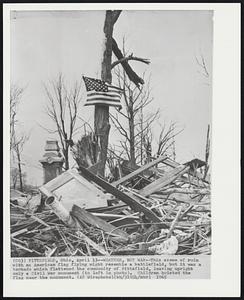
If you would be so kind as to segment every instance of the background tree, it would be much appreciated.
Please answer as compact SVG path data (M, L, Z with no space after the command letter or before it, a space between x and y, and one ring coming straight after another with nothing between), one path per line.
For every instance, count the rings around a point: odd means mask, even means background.
M158 157L164 155L166 155L175 161L176 159L175 139L176 136L181 133L184 129L177 129L176 123L171 122L168 126L164 123L163 125L160 124L161 129L158 138L156 154L155 156Z
M14 145L14 149L13 147L17 160L19 176L19 186L21 191L23 192L24 188L23 174L22 167L23 162L22 161L22 154L25 143L28 141L29 137L28 135L22 134L19 138L15 140Z
M211 81L210 74L210 73L207 66L206 60L203 54L201 52L200 55L196 56L195 57L196 62L198 67L198 71L197 71L204 79L204 84L210 86ZM207 176L209 171L210 166L209 163L210 158L209 158L211 153L210 150L210 138L211 140L210 133L210 124L208 124L207 129L206 143L205 152L205 163L204 174L204 180Z
M197 72L203 76L203 77L208 81L204 83L207 85L209 85L210 75L206 62L206 61L203 54L201 52L199 56L195 56L195 59L198 67L198 71Z
M15 84L11 84L10 91L10 149L13 149L15 145L16 139L16 126L18 122L17 119L17 112L19 104L20 101L24 91L24 88L19 86Z
M47 98L47 104L45 108L45 111L54 125L55 129L54 130L46 128L43 126L41 126L51 134L58 134L61 145L62 152L64 156L65 162L65 170L69 170L69 151L73 144L73 136L79 128L77 125L77 121L79 114L79 110L82 98L81 93L81 82L75 82L73 86L69 90L62 74L60 73L56 79L49 81L49 83L44 85L45 90Z
M208 123L207 132L206 142L205 155L205 161L206 165L205 163L204 174L204 178L205 180L208 174L209 168L210 168L209 163L210 147L210 126Z
M11 167L10 173L11 183L11 188L12 186L15 190L16 189L19 175L18 169L15 167Z
M159 109L150 114L146 114L145 110L153 100L153 97L151 96L150 83L149 81L140 88L140 89L129 79L124 70L118 67L114 72L119 86L123 91L124 105L124 109L120 110L117 110L116 114L110 114L111 121L117 130L119 131L123 138L120 142L120 144L132 166L135 166L138 161L142 164L145 157L148 153L148 149L146 149L146 141L150 134L150 129L152 124L159 116Z
M20 190L23 191L24 186L23 181L22 160L22 155L23 149L25 144L29 138L29 135L20 130L20 123L17 118L17 115L18 107L24 91L24 88L20 87L16 84L12 84L10 90L10 148L13 162L17 161L18 177ZM16 185L17 180L17 178L15 183Z

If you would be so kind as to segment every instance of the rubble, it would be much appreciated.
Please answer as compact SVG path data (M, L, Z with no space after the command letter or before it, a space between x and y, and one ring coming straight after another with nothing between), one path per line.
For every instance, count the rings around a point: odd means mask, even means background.
M69 170L51 181L40 188L45 204L40 210L40 205L30 205L35 199L27 199L27 194L11 198L10 206L11 216L11 251L12 257L34 256L60 256L133 255L172 255L211 254L211 215L210 182L202 177L200 172L189 163L181 165L163 156L135 170L116 181L110 183L95 175L91 170L79 165L79 174ZM82 185L79 192L75 191L75 201L69 200L71 204L67 205L68 190L65 182L71 182L75 178L83 178L78 180ZM90 205L82 188L84 185L89 186L89 198L94 205ZM62 193L56 193L60 186L63 186ZM86 206L82 206L81 198L86 200ZM25 199L28 205L21 205ZM67 181L68 176L73 178ZM22 201L18 202L20 197Z

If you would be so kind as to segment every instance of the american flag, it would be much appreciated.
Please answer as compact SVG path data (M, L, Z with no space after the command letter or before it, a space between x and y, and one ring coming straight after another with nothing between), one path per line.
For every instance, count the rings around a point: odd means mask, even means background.
M86 87L87 93L87 99L85 105L86 106L92 105L99 104L107 105L117 107L120 109L122 108L120 100L121 99L122 91L124 91L119 88L111 85L99 79L95 79L83 76L83 79Z

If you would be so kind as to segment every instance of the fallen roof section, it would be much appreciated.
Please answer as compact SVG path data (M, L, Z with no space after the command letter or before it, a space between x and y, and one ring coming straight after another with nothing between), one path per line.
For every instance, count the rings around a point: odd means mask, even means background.
M71 169L66 171L57 177L45 184L39 188L42 193L48 197L49 196L53 195L58 198L60 198L60 200L66 209L71 210L72 206L76 204L84 208L93 208L98 207L107 206L107 198L103 191L80 175L75 169Z

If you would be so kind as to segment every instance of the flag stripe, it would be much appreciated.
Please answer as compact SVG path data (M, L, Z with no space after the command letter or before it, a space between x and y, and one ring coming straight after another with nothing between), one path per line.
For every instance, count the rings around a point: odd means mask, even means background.
M106 95L95 95L91 97L87 97L87 100L98 99L104 100L102 99L113 101L120 101L120 98L116 98L112 97L112 98Z
M110 106L121 107L122 107L122 105L117 103L113 103L112 101L112 103L109 101L105 101L105 100L101 102L100 100L96 100L91 102L87 102L83 105L85 106L88 106L96 104L105 104Z
M108 88L110 89L114 89L118 91L123 92L124 90L118 87L111 85L107 84Z
M109 93L109 94L105 92L99 92L91 91L87 93L87 97L89 98L93 96L107 96L111 98L116 98L120 99L121 97L120 95L113 93Z

